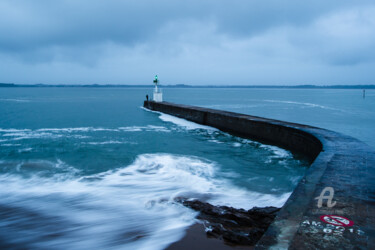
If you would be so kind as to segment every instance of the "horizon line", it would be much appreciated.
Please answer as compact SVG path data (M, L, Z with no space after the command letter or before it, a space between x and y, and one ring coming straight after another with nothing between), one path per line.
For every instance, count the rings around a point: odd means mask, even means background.
M370 89L375 89L375 84L360 84L338 85L340 84L326 85L303 84L297 85L200 85L178 84L159 84L160 87L169 88L330 88L361 89L365 88ZM153 87L153 84L104 84L46 84L42 83L34 84L24 84L4 83L0 83L0 87L135 87L140 88L144 87L146 88Z

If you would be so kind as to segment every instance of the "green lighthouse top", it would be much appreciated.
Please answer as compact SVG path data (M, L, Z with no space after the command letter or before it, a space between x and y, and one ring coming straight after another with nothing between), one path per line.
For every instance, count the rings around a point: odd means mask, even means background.
M157 84L158 82L158 76L156 74L153 82Z

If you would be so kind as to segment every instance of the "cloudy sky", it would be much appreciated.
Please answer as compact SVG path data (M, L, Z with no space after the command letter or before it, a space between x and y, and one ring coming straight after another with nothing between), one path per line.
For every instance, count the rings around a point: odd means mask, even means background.
M375 84L375 1L347 0L204 0L72 0L0 0L0 82L22 83L73 84L151 84L154 75L158 74L162 84L223 85L233 85L358 84Z

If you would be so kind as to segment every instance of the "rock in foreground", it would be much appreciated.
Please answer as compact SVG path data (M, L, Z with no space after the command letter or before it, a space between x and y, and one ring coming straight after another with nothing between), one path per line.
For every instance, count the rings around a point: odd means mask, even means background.
M257 242L265 232L276 216L280 209L275 207L267 207L261 208L255 207L249 210L241 209L237 209L225 206L214 206L208 203L197 200L191 200L184 198L177 198L176 201L183 204L185 206L200 212L197 218L204 222L208 236L222 239L226 242L231 244L248 245L255 245Z

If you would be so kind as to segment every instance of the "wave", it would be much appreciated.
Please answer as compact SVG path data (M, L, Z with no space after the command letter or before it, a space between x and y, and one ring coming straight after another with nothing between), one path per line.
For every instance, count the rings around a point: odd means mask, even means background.
M7 98L7 99L0 98L0 101L9 102L19 102L23 103L26 102L30 102L30 100L24 99L11 99Z
M64 137L82 139L90 138L89 133L94 132L172 132L168 128L161 126L148 125L146 126L133 126L113 128L93 127L87 127L65 128L42 128L33 130L29 129L12 129L14 128L6 129L0 128L0 135L2 138L0 142L5 142L11 140L38 139L54 139Z
M218 130L218 129L208 126L198 124L184 119L173 116L167 114L161 113L161 115L159 117L161 120L167 122L171 122L179 126L183 127L188 130L202 129L207 130L214 131Z
M58 138L62 137L62 135L49 133L41 132L28 131L26 132L20 132L8 133L1 135L4 137L12 137L11 141L12 140L20 140L27 139L46 138Z
M209 138L208 141L218 144L226 144L231 147L238 148L249 145L253 148L250 150L259 149L259 148L267 151L271 154L265 160L266 163L270 163L274 160L278 160L280 162L289 159L293 159L293 154L289 151L285 149L276 146L265 144L247 139L236 137L224 132L220 131L215 131L217 132L209 134Z
M260 147L269 151L273 153L273 156L270 157L277 158L291 158L293 157L290 151L280 148L276 146L268 145L264 144L260 144Z
M135 126L123 127L119 127L120 130L128 132L132 132L147 131L165 132L170 132L172 131L166 128L167 127L159 126L150 125L146 126Z
M218 167L216 163L197 157L163 154L143 154L138 156L132 164L118 169L93 175L77 177L74 169L70 169L67 164L59 160L53 163L44 161L23 163L18 167L19 171L29 171L39 165L37 172L43 172L49 169L64 170L70 178L45 178L44 175L36 174L25 177L15 174L0 174L0 216L6 214L3 218L2 228L13 233L6 236L8 242L27 248L106 248L147 249L162 249L183 237L185 229L193 223L197 213L173 201L177 197L197 198L218 205L228 205L240 208L247 208L270 205L281 206L291 193L286 193L279 196L252 192L233 185L230 182L216 178Z
M19 153L28 152L30 152L34 149L32 148L28 147L30 148L23 148L18 150Z
M0 146L9 147L17 146L21 146L21 144L7 143L3 144L0 144Z
M216 163L196 157L190 156L179 156L168 154L144 154L137 157L134 163L127 167L119 170L100 174L100 177L112 183L117 182L116 185L124 185L135 184L136 186L141 185L148 190L156 187L160 190L168 190L173 191L173 196L168 199L172 199L178 196L188 195L189 198L201 198L203 193L205 197L209 202L218 205L227 205L240 208L251 208L254 206L269 205L276 204L281 205L287 200L274 195L267 195L248 191L235 186L226 180L217 178L216 173L218 169ZM264 195L269 199L268 204L264 203ZM159 200L165 200L167 197L159 197Z
M221 141L216 139L211 139L207 141L219 144L223 144L224 142Z
M155 111L150 110L143 107L141 107L143 110L154 113L159 114L159 118L163 121L166 122L170 122L174 124L184 128L188 130L192 130L201 129L212 131L216 131L219 130L213 127L203 125L193 122L180 118L170 115L166 114L161 112Z
M29 129L16 129L12 128L8 129L4 129L0 128L0 132L10 133L17 132L21 132L32 131Z
M81 171L73 167L59 159L55 161L41 160L18 160L4 161L0 162L0 167L1 173L5 173L7 175L12 175L16 174L27 178L32 177L44 177L53 178L53 180L57 180L70 179L76 176ZM17 151L20 153L32 151L34 148L24 148Z
M64 132L68 133L79 132L87 132L104 131L118 131L117 129L113 129L98 127L78 127L76 128L44 128L38 129L35 131L40 131L45 132L43 131L52 132Z
M84 144L96 145L100 145L115 144L127 144L131 142L121 141L114 141L110 140L112 141L95 142L85 142Z
M149 131L170 132L166 127L160 126L148 125L146 126L133 126L113 128L93 127L87 127L65 128L42 128L33 130L29 129L6 129L0 128L0 132L5 133L9 133L7 134L3 134L3 136L24 135L20 133L45 133L43 132L50 133L65 133L88 132L96 132L100 131L119 132L124 131L128 132Z
M291 101L290 101L272 100L263 100L266 102L278 103L293 104L304 106L306 106L314 108L318 108L332 110L341 111L343 111L339 109L326 106L312 103L299 102Z

